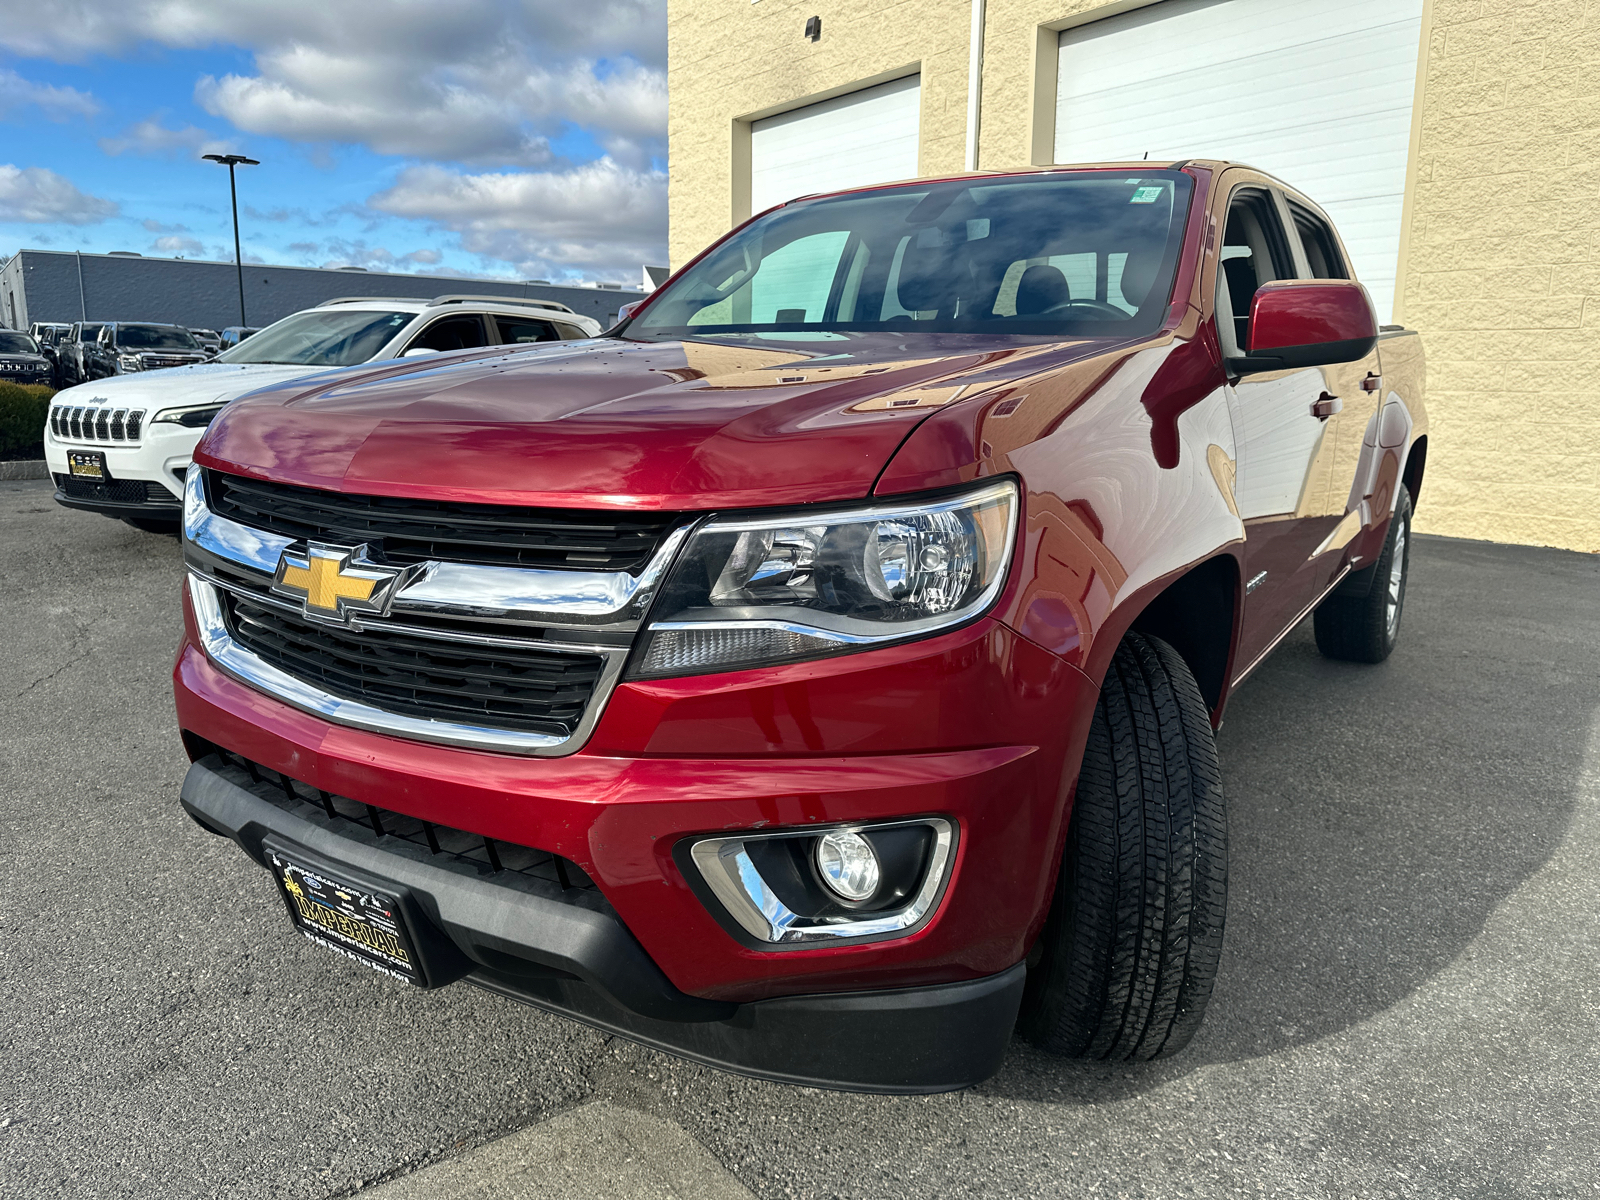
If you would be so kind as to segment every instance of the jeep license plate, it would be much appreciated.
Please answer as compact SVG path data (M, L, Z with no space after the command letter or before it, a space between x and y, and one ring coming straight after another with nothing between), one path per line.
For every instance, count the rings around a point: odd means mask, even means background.
M408 933L397 898L369 890L296 863L269 846L268 857L295 927L311 940L388 975L421 985L423 980L413 942Z
M87 479L98 482L109 482L109 474L107 470L104 452L69 451L67 456L70 474L75 477Z

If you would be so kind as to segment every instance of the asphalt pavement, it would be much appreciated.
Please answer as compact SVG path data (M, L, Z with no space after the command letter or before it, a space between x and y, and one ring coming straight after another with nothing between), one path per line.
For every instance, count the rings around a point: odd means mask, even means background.
M765 1084L685 1063L462 985L429 994L392 983L293 936L268 876L182 815L176 796L186 765L175 731L168 676L179 627L177 542L53 505L47 483L0 483L0 1197L14 1197L619 1197L1338 1197L1600 1197L1600 556L1418 537L1400 648L1384 666L1323 661L1304 625L1235 696L1220 742L1231 821L1233 884L1221 976L1205 1027L1185 1054L1154 1065L1065 1063L1016 1041L999 1076L974 1090L926 1098L868 1097Z

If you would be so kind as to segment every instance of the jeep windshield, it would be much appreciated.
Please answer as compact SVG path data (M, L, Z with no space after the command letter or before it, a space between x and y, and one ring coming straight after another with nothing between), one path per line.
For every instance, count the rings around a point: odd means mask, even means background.
M403 328L415 319L416 313L335 308L307 310L282 319L219 355L215 361L231 363L272 363L335 367L368 362Z
M787 339L848 332L994 333L1063 336L1139 336L1158 329L1166 310L1192 189L1189 177L1174 171L1135 174L1126 171L1061 173L1020 178L905 185L789 203L733 235L651 300L621 334L630 339L781 335Z
M202 349L186 328L172 326L135 324L125 324L116 326L115 343L120 350L197 350Z
M32 337L26 334L8 331L0 331L0 354L39 354L40 350L38 345Z

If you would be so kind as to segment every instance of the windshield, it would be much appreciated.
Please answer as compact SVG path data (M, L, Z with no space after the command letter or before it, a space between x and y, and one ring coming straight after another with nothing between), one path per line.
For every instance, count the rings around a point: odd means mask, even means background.
M148 349L193 350L201 348L187 329L171 326L132 324L124 324L116 328L116 345L123 349L143 350Z
M0 331L0 353L13 354L39 354L39 346L30 335L17 332L7 331Z
M236 363L278 363L324 366L356 365L370 360L403 328L415 319L415 313L341 309L315 309L296 313L261 330L218 356L218 361Z
M102 324L82 324L79 328L80 331L78 340L82 342L92 342L96 341L102 328Z
M993 182L966 180L857 193L789 204L738 232L655 297L622 335L631 338L859 331L1127 336L1148 333L1159 327L1167 304L1191 191L1189 177L1170 171L1133 176L1124 171L1059 174Z

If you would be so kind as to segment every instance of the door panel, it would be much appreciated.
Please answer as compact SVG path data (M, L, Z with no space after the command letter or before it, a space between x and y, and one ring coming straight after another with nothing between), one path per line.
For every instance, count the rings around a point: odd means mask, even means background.
M1313 409L1325 389L1322 371L1316 368L1248 374L1227 388L1237 439L1236 501L1245 527L1244 566L1247 591L1236 665L1246 670L1310 601L1314 583L1313 558L1324 533L1330 465L1325 425ZM1279 201L1269 188L1247 183L1232 190L1217 280L1218 334L1226 357L1237 356L1247 343L1250 308L1255 291L1265 282L1297 277L1295 245L1287 237Z
M1325 423L1312 410L1324 390L1324 376L1319 368L1243 377L1231 390L1238 447L1236 498L1246 535L1244 558L1247 589L1244 626L1237 660L1241 669L1249 666L1311 601L1318 574L1316 549L1335 520L1325 513L1333 457Z

